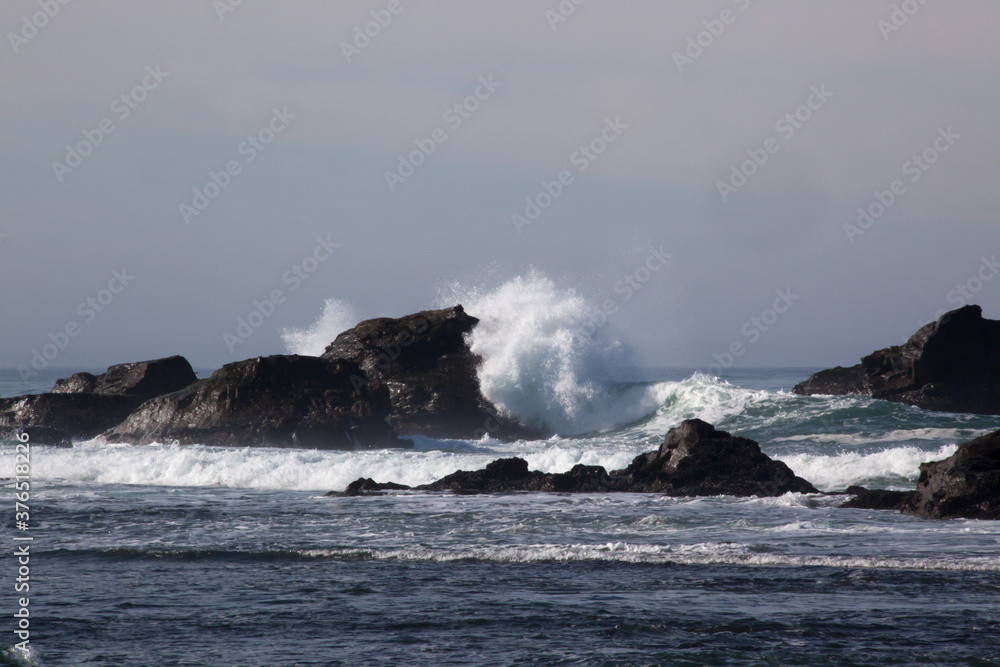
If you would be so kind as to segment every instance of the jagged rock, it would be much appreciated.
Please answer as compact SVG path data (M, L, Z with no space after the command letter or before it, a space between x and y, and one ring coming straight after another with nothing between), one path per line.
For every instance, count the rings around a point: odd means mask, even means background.
M451 308L422 312L400 318L379 318L364 321L337 336L322 355L325 359L350 361L359 365L362 371L351 377L358 390L373 382L381 382L388 388L392 405L390 422L398 432L439 438L478 439L488 432L491 436L504 440L538 437L542 434L498 413L481 392L476 370L482 360L471 352L464 338L478 323L478 319L468 315L460 305Z
M517 491L662 493L674 496L702 496L725 495L748 496L778 496L788 492L819 493L810 483L796 476L784 463L770 460L754 441L733 436L695 418L669 431L659 450L639 455L628 468L608 474L603 467L578 465L566 473L555 474L529 470L527 462L519 458L498 459L479 471L459 471L430 484L413 488L422 491L452 491L458 493L488 493ZM411 488L397 484L380 484L366 478L352 483L345 492L327 495L361 495Z
M308 357L278 355L251 359L226 365L211 376L179 391L147 401L120 424L104 435L109 441L142 444L177 441L184 444L298 447L325 449L358 449L412 446L412 441L399 439L386 421L390 408L388 389L377 381L356 389L350 379L362 371L355 363Z
M936 519L953 518L984 519L1000 520L1000 430L962 444L952 457L939 461L920 464L920 475L915 493L913 507L906 512Z
M931 410L1000 415L1000 321L982 319L981 307L970 305L943 315L940 319L921 328L903 345L879 350L863 358L860 364L848 368L838 367L818 372L792 390L801 395L826 394L838 395L851 393L867 394L879 399L895 401Z
M796 476L783 462L774 461L761 452L759 445L751 440L732 436L726 432L716 430L712 425L693 418L670 430L658 451L639 455L627 469L612 473L612 477L622 476L626 490L663 493L674 496L732 495L739 496L779 496L787 492L818 493L810 483Z
M166 358L111 366L104 374L77 373L68 378L57 380L51 393L93 394L125 396L132 396L145 400L182 389L196 381L197 378L190 364L183 356L174 356Z

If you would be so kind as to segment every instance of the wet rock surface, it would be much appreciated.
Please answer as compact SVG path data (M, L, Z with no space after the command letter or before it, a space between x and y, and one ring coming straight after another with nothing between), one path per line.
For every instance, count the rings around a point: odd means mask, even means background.
M372 382L382 383L388 388L391 402L390 422L398 432L438 438L479 439L488 432L493 437L503 440L541 437L542 433L501 415L481 392L476 370L482 360L471 351L464 337L478 324L478 319L469 315L460 305L449 308L422 312L400 318L379 318L364 321L337 336L322 355L324 359L350 361L362 369L352 376L352 381L359 389Z
M361 371L356 364L313 357L276 355L228 364L208 378L177 392L148 401L118 425L104 434L109 441L142 444L153 442L176 442L188 444L294 447L329 449L361 449L412 446L412 441L399 439L387 421L390 408L388 389L377 381L356 390L350 378Z
M579 465L564 473L545 473L530 470L526 461L519 458L498 459L479 471L459 471L432 483L412 488L421 491L452 491L458 493L489 493L519 491L542 491L576 493L615 492L660 493L675 496L703 496L724 495L747 496L778 496L788 492L819 493L810 483L798 477L782 462L774 461L762 453L757 443L748 439L735 437L703 421L695 419L686 421L669 431L660 449L637 456L628 468L608 473L603 467ZM363 478L352 483L344 493L330 495L362 495L410 488L398 484L384 485Z

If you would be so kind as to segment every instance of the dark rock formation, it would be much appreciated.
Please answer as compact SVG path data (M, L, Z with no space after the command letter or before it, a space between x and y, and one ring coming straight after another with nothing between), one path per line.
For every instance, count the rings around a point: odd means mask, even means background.
M751 440L732 436L701 420L685 420L681 425L670 430L659 450L638 456L627 469L612 474L623 476L628 491L658 492L674 496L733 495L740 496L778 496L788 492L814 493L818 492L809 482L795 476L785 463L771 459L761 452L759 445Z
M958 518L1000 520L1000 430L992 433L960 445L955 454L945 460L921 464L919 480L915 491L902 492L898 491L870 490L860 487L850 487L846 492L856 496L839 507L848 508L897 510L909 514L937 519Z
M481 393L476 370L481 360L470 351L464 337L478 324L479 319L469 316L460 305L442 310L425 311L397 319L381 318L363 321L353 328L340 334L322 355L324 359L350 361L360 366L361 372L352 375L352 382L359 391L375 381L388 387L392 406L390 420L397 432L441 438L478 439L488 432L491 436L506 440L538 437L542 434L501 415Z
M755 441L731 436L700 420L686 420L679 426L670 430L658 451L639 455L628 468L608 474L602 466L577 465L568 472L556 474L529 471L527 462L519 458L500 459L477 471L459 471L430 484L414 488L423 491L452 491L458 493L485 493L519 491L582 492L624 492L661 493L673 496L701 496L724 495L749 496L777 496L788 492L819 493L812 485L795 475L784 463L774 461L762 453ZM410 488L396 484L379 484L370 479L360 479L350 485L343 494L333 493L327 495L362 495Z
M793 392L805 395L858 393L932 410L987 414L1000 414L1000 321L983 319L980 306L970 305L943 315L940 319L921 328L903 345L879 350L863 358L860 364L849 368L838 367L817 373L795 387Z
M911 513L932 518L1000 519L1000 430L962 444L956 453L947 459L922 464Z
M63 394L49 393L0 399L0 428L8 427L20 430L32 427L42 429L37 432L44 439L56 438L61 441L66 437L86 439L92 438L120 422L143 401L139 398L126 396L115 396L91 394Z
M72 447L72 439L68 433L54 428L42 426L28 426L24 427L0 427L0 440L15 440L20 433L27 433L30 444L48 445L62 447Z
M124 396L132 396L144 400L183 389L196 381L197 378L189 362L182 356L173 356L167 358L112 366L103 374L96 376L89 373L78 373L64 379L57 380L51 393L94 394Z
M912 491L872 490L859 486L850 486L845 493L855 497L838 506L842 508L909 511L913 509L916 494Z
M71 438L92 438L119 423L148 398L180 389L195 381L196 377L188 361L179 355L169 358L112 366L103 374L78 373L69 378L57 380L52 393L0 399L0 429L9 434L17 430L27 431L33 442L40 444L66 445Z
M208 378L177 392L149 400L117 426L104 434L109 441L141 444L176 441L185 444L297 447L328 449L356 449L412 446L412 440L399 440L387 421L390 408L388 389L378 381L356 388L350 379L363 371L355 363L310 357L290 356L270 356L228 364Z

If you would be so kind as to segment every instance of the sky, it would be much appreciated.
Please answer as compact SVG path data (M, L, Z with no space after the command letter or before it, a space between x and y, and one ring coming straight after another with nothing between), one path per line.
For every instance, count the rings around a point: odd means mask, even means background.
M399 316L433 306L455 284L490 290L533 271L605 310L608 330L634 347L641 365L662 367L850 365L874 349L898 343L941 312L972 302L1000 320L1000 40L1000 4L994 1L722 0L678 2L573 0L285 2L4 0L0 10L0 367L90 367L181 354L203 369L259 355L285 353L281 331L310 327L330 298L349 304L358 317Z

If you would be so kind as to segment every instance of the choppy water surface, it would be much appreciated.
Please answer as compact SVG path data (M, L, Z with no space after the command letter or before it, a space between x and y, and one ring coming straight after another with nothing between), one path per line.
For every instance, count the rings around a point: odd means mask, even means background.
M617 468L658 445L668 427L693 416L759 441L764 450L825 491L857 483L884 488L912 488L920 462L948 456L960 442L1000 427L1000 419L929 412L857 397L797 397L786 392L807 370L742 370L725 381L685 371L661 371L617 388L623 419L595 432L528 442L418 440L416 451L341 452L77 443L71 450L35 446L33 464L32 636L40 665L359 665L363 664L606 665L1000 665L1000 524L970 521L932 522L887 512L836 509L839 497L791 495L772 499L674 499L651 495L509 494L483 497L409 493L367 498L323 497L360 476L418 484L504 456L523 455L535 469L560 472L579 462ZM19 377L8 371L0 381L2 395L24 393ZM13 467L13 446L0 445L4 469ZM13 581L13 559L6 558L2 576Z

